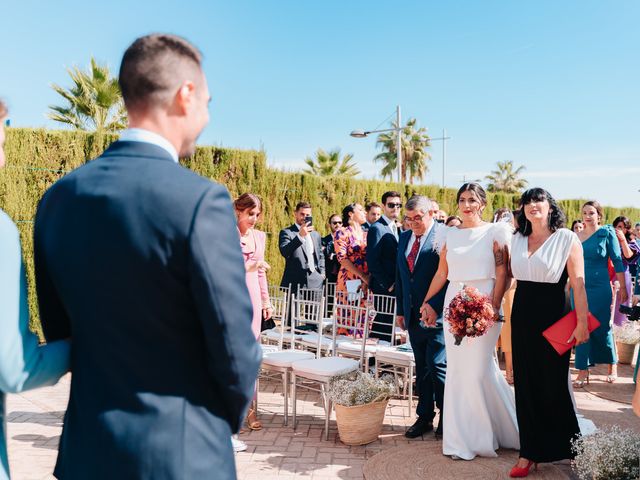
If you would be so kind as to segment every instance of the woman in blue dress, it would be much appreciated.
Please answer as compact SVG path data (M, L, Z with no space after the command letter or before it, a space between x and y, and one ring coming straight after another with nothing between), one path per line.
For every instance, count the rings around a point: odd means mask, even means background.
M612 303L612 289L607 267L608 259L612 261L620 287L620 303L626 303L628 298L620 245L612 226L600 226L603 216L603 209L597 201L588 201L582 207L582 212L584 228L578 235L583 247L585 266L586 287L589 310L600 322L600 326L591 333L588 343L576 346L575 367L580 371L573 386L580 388L589 383L589 367L598 364L608 364L609 368L606 380L611 384L617 380L617 357L610 323Z

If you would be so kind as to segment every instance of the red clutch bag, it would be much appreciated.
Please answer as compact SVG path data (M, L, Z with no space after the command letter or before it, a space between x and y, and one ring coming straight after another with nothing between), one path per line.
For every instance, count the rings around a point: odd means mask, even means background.
M559 355L563 355L575 345L575 339L571 343L567 343L577 325L577 316L575 310L573 310L542 332L542 334L556 351ZM589 333L600 326L600 322L590 313L588 313L587 325Z

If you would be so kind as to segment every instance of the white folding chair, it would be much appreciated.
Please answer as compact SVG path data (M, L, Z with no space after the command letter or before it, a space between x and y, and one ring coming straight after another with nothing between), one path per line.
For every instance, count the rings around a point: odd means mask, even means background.
M264 353L263 356L261 368L265 376L271 379L277 379L280 377L283 389L284 403L284 425L288 425L288 415L289 409L288 405L291 369L294 362L302 360L312 359L316 356L312 352L294 349L295 344L291 341L287 344L293 348L289 349L281 349L277 351ZM290 297L293 305L298 305L295 294ZM281 338L280 345L285 345L284 338ZM280 333L284 337L284 328ZM287 338L296 338L292 328L293 337ZM319 310L321 307L321 301L318 305Z
M287 322L291 299L291 286L285 287L271 285L268 287L271 304L273 308L273 313L272 317L276 324L275 328L261 332L261 343L264 345L276 345L281 351L287 338L286 333L288 330Z
M349 342L341 342L338 346L338 354L351 358L359 358L361 354L363 358L362 364L364 372L368 372L369 368L370 360L374 358L378 348L391 346L392 342L384 340L378 340L374 343L370 342L373 333L388 334L382 327L388 324L379 320L381 314L393 317L391 328L395 328L396 300L394 296L379 295L370 293L367 298L366 302L368 309L368 327L366 337L354 339ZM335 307L339 311L340 307ZM393 335L389 337L393 340Z
M332 356L337 350L339 338L337 328L348 328L352 325L357 325L361 318L367 318L368 309L353 305L340 305L340 312L336 311L332 328L332 347L327 351L328 356L320 357L321 348L319 341L317 347L317 358L292 363L292 403L293 427L296 428L297 395L297 389L302 388L317 392L321 394L325 411L325 440L328 440L329 422L333 404L327 395L326 388L332 378L352 372L358 369L362 363L364 351L364 343L359 360L336 356ZM368 329L365 321L365 336ZM311 383L311 385L301 383L305 381ZM318 324L321 320L318 316ZM313 387L319 384L319 388Z
M382 346L375 351L375 375L377 379L383 373L391 373L394 377L395 383L397 389L396 394L403 399L407 399L408 416L413 418L413 397L414 399L413 386L416 366L413 352L402 347ZM398 388L400 378L402 388Z

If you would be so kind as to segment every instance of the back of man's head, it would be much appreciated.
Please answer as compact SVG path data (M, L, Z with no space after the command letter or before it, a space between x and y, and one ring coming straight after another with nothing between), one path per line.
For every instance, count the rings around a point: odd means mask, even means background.
M177 91L187 79L198 84L202 78L201 62L203 57L198 50L186 40L178 36L166 34L151 34L137 39L126 51L123 57L119 74L119 82L125 104L128 111L144 111L150 108L169 106Z

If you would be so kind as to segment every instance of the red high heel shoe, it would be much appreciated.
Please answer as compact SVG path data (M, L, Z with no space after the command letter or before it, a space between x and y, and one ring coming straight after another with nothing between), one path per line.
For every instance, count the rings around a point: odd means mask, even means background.
M517 464L512 468L509 474L511 478L520 478L527 477L532 466L533 466L534 470L537 470L537 463L529 460L526 467L518 467Z

